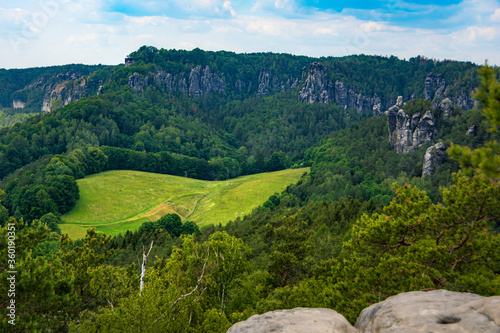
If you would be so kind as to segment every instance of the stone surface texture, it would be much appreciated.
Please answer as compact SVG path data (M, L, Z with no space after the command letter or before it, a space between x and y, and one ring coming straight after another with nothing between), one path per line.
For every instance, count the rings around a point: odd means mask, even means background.
M226 333L335 333L470 333L500 333L500 296L484 297L475 294L455 292L444 290L431 290L402 293L370 306L362 311L354 327L340 314L330 309L312 308L297 308L290 310L277 310L254 316L245 321L234 324Z
M435 332L458 333L466 332L475 333L485 332L492 333L500 333L500 296L488 297L483 297L475 294L454 292L445 290L435 290L431 291L420 291L404 293L391 297L382 302L373 305L363 310L358 318L355 326L363 333L391 333L400 332L423 333Z
M278 333L356 333L358 332L344 317L333 310L329 309L315 308L297 308L290 310L277 310L254 316L245 321L234 324L226 333L265 333L269 332Z
M382 115L381 110L382 106L380 98L376 95L372 97L368 97L356 92L353 88L349 88L342 82L338 80L334 82L328 78L328 69L322 64L316 62L309 65L303 89L299 93L299 101L307 103L336 103L342 105L346 109L354 109L359 113L371 111L375 116Z
M425 176L434 174L437 167L443 163L447 157L446 149L446 145L443 143L437 143L437 144L429 147L426 151L424 158L423 166L422 171L422 176Z
M389 139L392 145L398 153L407 153L415 151L418 147L431 142L435 139L436 131L433 116L430 110L426 111L422 117L421 117L420 113L409 115L405 113L402 97L400 96L394 106L390 107L387 113L388 117Z

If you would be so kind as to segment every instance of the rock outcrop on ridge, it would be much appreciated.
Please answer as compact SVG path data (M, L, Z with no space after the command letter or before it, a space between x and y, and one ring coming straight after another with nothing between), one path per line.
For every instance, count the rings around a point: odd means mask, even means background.
M435 332L464 333L500 333L500 296L485 297L474 294L455 292L444 290L432 290L403 293L393 296L381 302L370 306L362 311L354 327L350 325L343 316L330 309L304 308L297 308L290 310L277 310L254 316L245 321L234 324L226 333L257 333L266 332L309 333L323 332L348 333L398 333L402 332L421 333Z
M36 81L20 90L19 92L41 91L43 98L40 111L49 112L85 97L93 95L97 93L97 86L103 82L98 83L88 77L75 72L68 72L66 73L60 73L53 77L41 77ZM15 98L12 103L12 108L23 108L27 105L27 101Z
M223 76L221 77L215 73L207 66L203 68L199 65L192 68L188 77L184 73L176 74L167 73L164 71L159 71L155 73L150 73L150 75L142 75L135 73L128 78L128 85L135 93L142 92L152 83L154 83L160 87L164 92L179 91L188 94L191 96L198 96L208 94L212 92L217 92L225 94L225 86Z
M446 147L444 143L440 142L428 148L425 153L422 171L422 176L426 176L434 174L437 167L441 165L445 160L447 158Z
M402 97L400 95L396 104L387 111L388 116L389 134L389 139L392 145L398 153L406 153L414 151L420 146L426 143L431 142L435 139L436 131L432 113L430 110L426 111L422 117L419 113L411 115L405 114Z
M359 113L369 111L381 109L381 99L376 94L372 97L366 97L352 89L348 89L344 83L338 80L334 82L328 79L327 68L322 64L315 62L310 65L307 73L307 77L303 88L299 93L299 101L307 103L332 103L334 102L343 106L347 109L354 109Z
M432 102L433 107L437 107L443 100L447 99L454 105L459 106L465 109L471 109L475 107L476 102L473 96L473 91L456 90L454 85L451 85L447 83L441 74L429 73L425 79L424 94L424 98Z

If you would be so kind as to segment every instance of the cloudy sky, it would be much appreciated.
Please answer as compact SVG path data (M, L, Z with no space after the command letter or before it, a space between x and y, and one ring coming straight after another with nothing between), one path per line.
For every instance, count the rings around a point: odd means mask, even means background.
M159 48L222 50L238 52L278 52L318 57L325 56L343 56L353 54L394 55L406 59L419 55L437 59L468 60L482 65L486 59L491 64L500 65L500 0L440 0L355 0L347 1L325 0L15 0L0 0L0 68L21 68L75 63L94 64L121 64L125 56L143 45L150 45Z

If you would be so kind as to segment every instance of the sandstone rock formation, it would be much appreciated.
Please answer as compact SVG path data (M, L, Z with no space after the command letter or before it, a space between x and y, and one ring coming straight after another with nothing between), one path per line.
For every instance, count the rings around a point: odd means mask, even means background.
M135 61L134 58L130 57L126 57L125 60L124 64L126 68L127 67L131 65L134 64Z
M219 92L225 94L224 80L217 75L211 71L208 65L203 70L200 65L192 68L189 78L190 85L189 90L189 96L198 96L211 93L212 92Z
M472 125L470 126L469 126L467 131L466 134L468 136L473 135L471 136L475 136L477 133L477 127L476 125Z
M448 85L444 79L441 74L429 73L425 80L424 93L424 98L432 102L433 107L439 106L442 101L447 98L449 99L451 104L462 107L465 109L471 109L475 107L476 102L473 96L473 91L463 91L463 90L452 92L454 87L452 85Z
M330 332L343 333L399 333L403 332L416 333L440 332L459 333L500 333L500 296L484 297L475 294L454 292L445 290L434 290L430 291L418 291L398 294L365 309L361 313L354 327L350 325L343 316L330 309L304 308L297 308L290 310L277 310L254 316L245 321L234 324L226 333L261 333L265 332L308 333L326 333Z
M431 112L432 111L428 110L420 120L414 132L413 131L413 136L412 140L413 150L427 142L432 142L436 134L435 125L433 121L433 117ZM415 117L412 117L412 124L416 124Z
M445 116L445 117L450 118L452 114L451 106L452 106L451 100L449 98L445 98L439 103L439 107L442 111Z
M404 112L404 107L402 98L400 95L395 105L390 108L387 113L388 117L389 137L391 144L396 150L399 153L406 153L414 151L420 146L427 142L431 142L435 139L436 132L432 114L430 110L425 112L425 113L421 118L419 113L408 115Z
M216 92L226 95L226 84L224 74L217 73L213 72L209 66L203 67L199 65L191 68L189 75L182 73L173 74L162 71L142 75L135 73L128 78L128 85L135 93L139 93L153 83L161 88L163 92L179 91L188 94L193 97ZM282 80L274 73L263 67L259 72L256 96L263 96L296 88L299 83L299 79L287 74ZM228 86L230 89L234 89L239 92L250 93L253 85L251 80L246 82L238 78L233 85Z
M160 71L151 74L154 83L158 85L163 92L169 92L175 90L181 91L187 94L188 92L188 86L187 81L184 74L177 75L173 75L164 71Z
M257 94L259 96L268 95L272 84L272 79L271 73L266 69L264 68L260 71L258 80L259 82Z
M273 311L260 315L255 315L245 321L237 323L230 328L226 333L262 333L267 332L308 333L356 333L358 332L344 317L333 310L329 309L313 308L297 308L290 310L281 310Z
M446 87L446 83L443 77L439 74L429 73L425 80L424 93L424 98L431 101L439 100L440 98L444 96L445 91Z
M383 113L381 109L381 104L379 103L375 105L374 105L372 109L373 115L377 117L382 115Z
M366 97L352 89L348 89L344 83L338 80L334 82L328 79L327 68L322 64L315 62L310 65L308 70L307 75L303 89L299 93L299 101L307 103L336 103L341 105L345 108L354 109L359 113L370 111L379 114L382 107L380 98L376 95L372 97Z
M83 76L77 73L67 72L69 73L60 73L55 76L41 77L36 81L20 90L19 92L31 91L36 90L42 92L43 99L42 100L41 111L48 112L68 104L68 103L77 101L82 98L89 96L96 92L88 86L90 82L93 87L94 82L86 76ZM14 98L12 104L12 108L22 108L26 107L27 103L19 98Z
M410 332L414 333L441 332L478 332L500 333L500 296L484 297L474 294L454 292L443 290L434 290L429 292L420 291L404 293L390 297L384 301L373 305L363 310L358 318L355 326L363 333L375 333Z
M136 72L128 78L128 86L135 92L133 93L143 92L148 85L148 77L144 77L139 74Z
M20 100L16 99L14 99L12 105L13 108L24 108L26 105L26 103Z
M429 147L426 151L424 158L423 166L422 171L422 176L433 175L437 167L443 163L447 156L445 143L437 143L437 144Z
M128 85L135 93L142 92L153 82L165 92L176 91L180 91L191 96L198 96L215 92L225 94L225 88L224 79L220 77L207 66L203 68L199 65L192 68L187 79L184 73L176 74L167 73L164 71L160 71L146 75L142 75L135 73L128 78Z
M271 72L266 68L262 68L259 73L258 82L257 96L263 96L268 95L274 92L282 92L288 90L293 89L299 84L299 79L294 77L290 74L285 76L286 80L280 79L276 73ZM236 84L241 86L241 82ZM251 88L251 81L250 86Z
M43 100L42 111L52 111L68 104L79 100L84 97L88 97L96 92L90 90L87 80L89 78L71 74L59 74L58 77L63 82L55 83L45 87L47 92Z
M334 95L334 91L339 91L333 88L332 82L328 80L327 75L327 68L319 63L313 63L309 66L308 75L306 79L304 88L299 92L299 101L312 104L313 103L329 103L336 99L346 99L347 96L338 97Z

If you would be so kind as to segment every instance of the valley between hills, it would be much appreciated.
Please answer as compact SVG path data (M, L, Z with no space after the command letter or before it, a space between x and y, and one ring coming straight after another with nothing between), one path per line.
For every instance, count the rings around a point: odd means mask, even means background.
M127 230L136 231L143 222L154 221L167 214L177 213L183 221L190 220L202 227L212 224L224 224L250 213L255 208L263 204L271 194L282 192L287 186L296 183L310 168L299 168L246 176L220 181L206 181L176 176L156 174L136 171L107 171L78 180L80 198L73 209L62 216L61 231L76 239L84 237L89 227L110 235L124 234Z
M476 294L494 302L500 293L500 69L460 61L359 55L317 58L287 54L165 49L144 46L129 54L118 66L74 65L0 71L0 148L0 260L2 281L9 279L8 269L16 270L16 332L226 332L231 326L258 314L296 308L327 308L343 315L342 325L375 315L370 310L391 302L391 296L414 291L427 302L430 294L446 302L445 294ZM458 313L443 312L443 316L433 317L433 324L451 327L473 322ZM474 315L479 320L498 327L489 316ZM6 315L0 316L0 331L8 326ZM480 308L474 296L469 306ZM414 323L414 310L409 310L409 321ZM405 293L396 305L407 303ZM367 308L369 316L359 316Z

